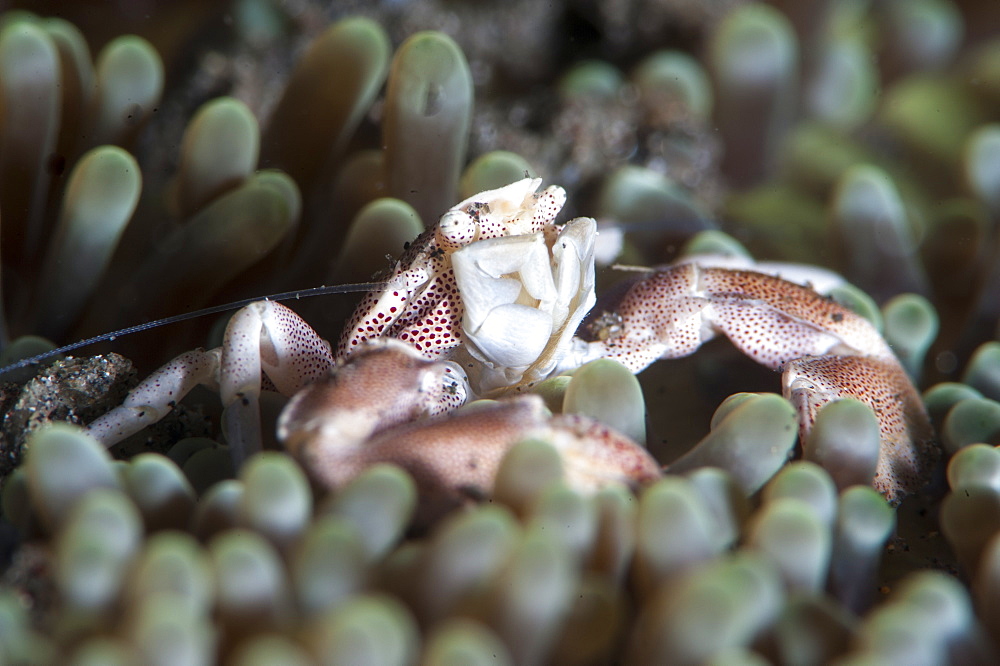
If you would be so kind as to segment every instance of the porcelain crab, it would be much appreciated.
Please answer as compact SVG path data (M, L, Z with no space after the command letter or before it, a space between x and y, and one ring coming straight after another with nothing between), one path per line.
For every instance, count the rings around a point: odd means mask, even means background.
M474 196L456 205L409 246L382 289L365 296L334 349L288 307L267 300L252 304L232 316L222 348L184 353L141 382L122 405L88 426L108 446L162 417L198 382L218 387L225 405L223 429L237 457L261 448L258 396L265 389L292 397L278 422L279 439L323 482L336 486L373 461L388 460L409 468L426 493L487 492L501 456L515 441L539 435L557 443L567 461L568 481L583 489L617 481L638 485L658 477L661 468L642 446L582 416L549 417L536 396L525 395L536 382L596 358L614 358L636 374L656 360L690 355L707 340L721 333L756 361L783 373L783 394L798 407L802 432L808 431L821 405L842 397L857 397L873 408L882 428L882 448L874 485L893 502L923 482L934 457L929 422L916 391L885 341L868 321L804 285L773 275L771 269L705 256L647 271L587 326L580 325L594 306L595 220L586 217L555 224L566 195L557 185L539 191L541 179L527 179ZM487 407L451 413L472 397L504 398Z

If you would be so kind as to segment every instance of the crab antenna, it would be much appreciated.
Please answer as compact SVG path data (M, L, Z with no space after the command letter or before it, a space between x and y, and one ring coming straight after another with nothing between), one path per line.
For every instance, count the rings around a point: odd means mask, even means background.
M370 291L385 286L385 282L370 282L316 287L307 289L284 292L264 297L256 297L209 307L194 311L148 322L105 333L82 340L33 356L25 358L0 368L0 376L12 371L34 365L60 354L76 350L102 341L112 341L120 337L165 325L177 323L201 317L237 309L261 300L282 301L316 296Z

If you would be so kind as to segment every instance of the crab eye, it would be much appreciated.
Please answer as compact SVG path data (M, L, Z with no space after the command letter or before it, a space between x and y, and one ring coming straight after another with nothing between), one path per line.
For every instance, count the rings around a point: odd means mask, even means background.
M472 242L475 238L477 225L473 217L463 210L453 210L445 213L440 220L436 234L439 247L446 249L456 249Z

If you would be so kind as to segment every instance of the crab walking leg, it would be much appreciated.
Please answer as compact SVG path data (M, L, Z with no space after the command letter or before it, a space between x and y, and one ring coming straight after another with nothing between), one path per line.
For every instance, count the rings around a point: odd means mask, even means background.
M726 336L739 349L768 368L786 370L785 395L799 406L802 432L807 434L819 405L839 397L857 397L872 406L880 422L883 443L875 486L895 501L924 482L937 454L930 443L930 422L917 393L886 342L867 320L804 286L755 271L708 267L690 263L661 268L628 288L607 317L595 321L614 321L614 327L585 331L594 339L578 345L569 361L576 364L597 357L613 357L637 373L659 358L676 358L688 355L719 333ZM810 383L823 393L814 400L808 397Z
M328 375L335 363L329 343L323 339L298 315L288 307L272 301L259 301L239 310L231 319L225 331L219 373L219 388L224 406L223 429L236 465L262 449L259 399L262 388L262 371L280 394L291 396L313 381Z
M214 385L217 381L220 358L220 348L207 351L199 349L184 353L162 366L133 389L122 404L101 416L88 425L89 432L99 441L109 447L163 418L187 393L199 384Z
M259 398L266 375L268 386L287 396L291 396L316 379L328 375L334 363L329 344L290 309L276 302L262 301L248 305L235 313L227 326L222 347L207 351L197 350L182 354L157 370L132 390L122 405L95 420L87 427L98 440L110 446L160 420L196 385L203 384L220 391L225 408L223 428L237 464L261 448Z

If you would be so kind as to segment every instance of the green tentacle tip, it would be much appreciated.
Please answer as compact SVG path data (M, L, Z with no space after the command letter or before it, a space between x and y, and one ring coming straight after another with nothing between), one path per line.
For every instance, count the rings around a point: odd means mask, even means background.
M661 103L666 100L679 100L695 118L708 119L712 113L713 95L708 76L699 62L688 54L678 51L664 51L656 52L646 57L631 73L630 79L637 87L642 96Z
M39 16L33 12L22 9L10 9L0 13L0 32L9 25L16 23L25 22L31 24L37 24L40 20Z
M875 63L875 57L870 48L861 38L843 36L832 40L821 60L821 70L807 93L809 107L817 117L838 128L847 129L855 127L868 119L875 108L879 86L878 73Z
M417 507L417 490L413 479L399 467L387 464L377 464L369 468L338 491L322 513L342 518L357 527L368 557L372 560L377 560L387 553L399 540L412 520Z
M392 75L400 87L397 88L398 102L409 111L423 116L432 116L458 103L464 103L467 85L471 80L464 53L454 40L443 33L435 31L424 31L411 36L397 49L392 66ZM451 99L446 93L459 94L457 98Z
M244 490L242 482L233 479L229 479L218 482L205 491L199 500L192 522L192 531L199 539L206 541L230 528L236 527L239 508Z
M906 213L897 189L891 177L883 169L867 164L852 166L843 174L833 203L836 216L841 224L856 224L863 219L897 228L906 225Z
M953 406L962 400L969 398L984 398L983 394L977 390L965 384L956 382L943 382L933 386L923 393L922 397L932 421L939 432L944 419Z
M876 167L864 164L851 167L840 177L832 204L834 227L842 264L847 275L880 300L901 291L923 292L927 290L926 279L916 251L918 238L896 184L888 173Z
M886 6L887 11L883 19L884 38L888 49L908 68L935 69L947 64L961 44L964 28L962 15L955 3L948 0L911 0L906 2L890 3Z
M306 650L297 642L286 636L266 634L254 637L239 646L229 662L233 666L271 666L277 664L284 666L309 666L315 663Z
M884 328L884 319L881 311L873 299L863 289L848 283L833 288L828 295L834 301L868 320L880 333Z
M559 454L553 446L547 442L539 440L526 440L513 446L503 457L496 475L493 495L495 500L512 508L520 514L526 513L546 487L563 479L563 463Z
M214 537L208 545L208 553L211 560L216 584L216 607L224 621L237 624L252 621L262 627L273 626L286 618L290 599L286 572L277 552L260 534L246 530L228 530Z
M117 38L108 43L99 54L95 66L98 85L98 105L91 139L98 143L110 143L119 144L129 139L134 132L152 113L162 94L164 82L164 69L158 53L152 45L141 37L131 35Z
M972 444L961 449L952 457L948 464L947 471L948 484L953 491L976 486L984 486L991 489L995 492L1000 493L1000 453L995 446L984 444Z
M826 525L832 525L837 513L837 489L831 476L820 465L807 461L797 461L788 464L771 479L762 491L764 503L784 498L793 498L810 506L817 517Z
M122 589L129 564L140 548L143 537L143 523L136 508L123 493L117 490L99 489L86 495L73 508L57 538L54 576L62 598L71 609L101 613L109 611Z
M263 147L264 161L286 170L304 187L310 187L330 159L343 151L349 139L386 78L391 50L388 35L375 21L363 18L349 18L333 24L313 41L299 59L265 133Z
M457 617L448 620L435 628L429 637L424 651L422 663L426 666L450 666L460 664L471 666L512 666L514 662L506 645L486 626L472 619Z
M386 197L370 202L359 211L350 224L334 267L333 274L337 280L360 281L368 279L386 266L386 255L393 256L420 234L424 227L417 212L406 201Z
M778 572L768 559L760 555L744 551L730 557L715 559L695 569L672 585L661 587L643 608L632 634L629 653L633 663L709 663L710 659L728 649L750 644L756 635L774 622L780 611L784 596Z
M710 229L699 232L685 243L679 256L689 256L701 254L711 254L732 257L752 259L750 252L737 240L725 232Z
M301 208L300 194L293 181L283 173L270 171L257 173L239 187L220 196L198 212L181 228L161 243L158 254L149 261L142 271L143 279L159 279L161 275L182 273L173 281L165 283L162 289L180 293L187 284L205 299L225 282L260 260L271 251L292 227Z
M220 236L225 235L227 246L234 246L233 237L223 233L223 229L234 231L241 229L248 233L236 234L236 239L248 236L255 240L237 245L258 248L254 255L277 242L285 228L290 224L295 202L288 200L286 194L260 178L256 177L251 179L243 186L217 199L192 219L188 226L192 229L212 230ZM259 233L250 233L254 231L262 232L273 228L277 233L263 237ZM211 238L217 242L222 242L221 238L216 239L206 235L206 240Z
M220 446L214 440L197 438L202 443L200 447L193 451L181 462L182 469L195 491L196 495L200 496L217 482L234 478L234 473L232 457L227 447Z
M615 99L623 83L622 73L614 66L609 63L598 60L591 60L578 63L562 76L557 85L560 95L566 98L601 99Z
M879 493L868 485L851 486L842 492L839 499L838 530L843 533L850 533L853 545L869 544L870 547L879 548L888 539L896 525L896 512Z
M358 666L404 666L415 662L418 652L418 630L415 622L406 607L390 597L372 594L353 598L318 620L312 628L306 632L304 639L310 650L320 663L337 664L352 664Z
M30 82L30 73L40 76L47 74L56 74L58 70L58 59L56 49L49 36L36 20L26 15L7 19L0 27L0 69L4 74L4 81L6 85Z
M981 485L973 485L949 493L942 502L938 519L943 533L958 559L960 565L971 575L977 570L980 559L989 543L1000 530L1000 495L992 487Z
M767 502L757 514L748 529L747 541L750 548L765 553L777 566L784 583L789 589L809 593L820 592L825 581L830 560L832 536L828 523L818 516L813 506L805 501L790 497L783 497Z
M921 368L927 351L937 335L939 328L939 318L932 304L925 298L916 294L902 294L892 299L883 306L884 336L908 372L915 380L919 380Z
M294 593L299 606L306 617L312 617L332 609L363 589L368 579L368 558L358 530L354 525L338 517L322 517L313 522L293 548L289 565Z
M798 424L796 411L788 401L775 394L763 394L745 400L730 411L700 443L668 467L671 473L680 473L706 466L719 467L729 472L744 491L749 494L756 492L784 465L797 438Z
M262 175L250 179L244 186L216 200L202 211L205 215L205 227L213 228L220 236L217 241L222 242L223 229L242 232L236 238L247 237L240 245L251 250L248 258L258 258L277 243L293 221L293 216L299 205L297 190L277 188L268 178ZM289 200L289 192L295 192L295 199ZM229 246L235 245L230 238ZM198 220L200 214L191 220Z
M564 484L556 483L549 486L538 498L533 507L527 525L527 529L542 529L552 534L575 555L578 561L582 561L592 548L597 532L597 512L595 504L589 496L585 496Z
M298 186L291 176L279 170L266 169L259 171L252 175L248 182L268 189L276 195L286 206L285 217L291 225L296 223L301 215L302 205L302 196Z
M719 24L711 42L710 58L719 87L724 91L736 87L770 85L772 81L786 77L796 69L798 57L798 45L792 26L781 12L762 3L748 3L737 7L728 13Z
M125 593L130 602L137 606L144 600L156 597L169 597L177 600L187 608L187 612L193 616L211 611L214 599L214 580L210 561L206 552L192 535L176 531L163 531L150 536L130 571Z
M571 375L559 375L544 380L531 387L531 393L541 396L545 403L546 408L551 412L555 414L561 413L564 404L565 394L571 380Z
M507 509L497 504L478 506L468 512L452 514L437 528L423 556L426 566L425 573L419 585L421 617L432 623L448 617L477 597L493 577L506 565L515 546L520 542L522 534L520 524Z
M124 486L129 495L139 508L150 530L171 528L182 529L186 527L195 505L195 493L191 485L179 467L167 457L160 454L144 453L136 456L130 460L124 474Z
M665 232L697 233L713 225L709 215L694 198L691 192L663 174L643 167L627 165L618 169L605 179L601 188L595 210L595 218L609 218L626 226L636 225L629 235L634 239L650 239Z
M464 199L473 196L477 193L499 188L527 177L535 177L536 173L532 166L521 156L512 152L501 150L497 150L480 155L464 170L459 183L460 198Z
M568 550L555 536L539 529L525 531L520 543L515 546L507 567L490 584L489 606L499 633L513 653L515 663L539 663L561 623L564 610L570 602L576 587L577 572ZM534 621L527 624L520 620L530 613Z
M467 147L473 97L472 79L468 64L459 46L448 36L433 30L412 35L397 50L392 63L388 82L383 136L388 193L413 205L424 222L435 220L454 203L456 190Z
M712 513L716 522L715 535L724 550L732 548L740 539L751 512L750 501L728 472L719 468L711 467L703 467L690 472L685 475Z
M276 452L263 452L252 457L240 470L240 480L245 484L239 508L240 522L264 535L280 548L288 547L307 527L312 515L313 504L312 491L300 466L285 454Z
M942 164L957 167L962 155L962 149L970 133L988 119L959 81L928 74L910 76L889 89L883 97L880 113L882 122L916 152Z
M70 174L63 200L59 222L46 255L39 281L39 300L36 318L37 329L55 337L61 335L80 315L109 264L127 225L130 221L138 203L142 187L142 177L139 166L129 153L115 146L102 146L91 150L82 156Z
M962 381L970 387L981 392L984 397L1000 401L1000 342L993 341L982 344L977 348L969 362L963 375Z
M58 50L50 37L32 18L23 17L9 20L0 31L0 97L6 102L0 106L0 129L3 139L3 153L0 157L0 180L4 195L4 236L22 246L27 260L34 256L41 242L43 209L37 203L45 199L50 178L46 165L56 147L60 117L61 74ZM4 254L10 255L11 247Z
M59 53L61 69L60 96L61 105L59 135L57 147L59 154L66 155L80 147L82 135L88 114L92 109L96 92L95 72L87 39L81 30L68 21L60 18L48 18L41 21L40 25L53 41Z
M756 399L760 394L745 392L740 392L729 396L722 401L713 413L710 423L710 430L714 430L734 409L748 401Z
M965 158L964 163L967 186L978 199L983 202L994 216L1000 215L1000 124L993 123L979 128L969 137L965 147Z
M942 430L942 438L948 453L954 453L971 443L987 443L993 445L1000 445L1000 402L984 398L970 398L961 401L954 405L945 418Z
M859 612L870 606L875 589L880 561L886 543L896 528L896 512L871 485L857 485L844 490L839 497L836 525L834 529L833 558L830 564L828 591L848 609Z
M131 663L156 664L202 664L211 663L218 640L216 627L204 621L204 616L199 613L192 613L183 601L172 596L151 598L139 606L130 623L127 639L139 655Z
M4 22L0 30L0 72L3 76L0 80L7 91L16 90L28 84L42 83L48 78L58 81L59 68L57 51L50 37L36 21L25 18L15 18Z
M257 120L243 102L232 98L220 98L204 104L188 124L181 144L179 169L174 193L179 216L183 218L188 217L217 195L242 183L256 168L259 154L260 138Z
M52 351L57 347L51 340L37 335L25 335L13 339L0 353L0 366L5 366L14 362ZM26 382L37 374L38 367L31 366L6 373L2 376L3 381L18 383ZM50 364L65 358L60 354L42 363L42 365Z
M95 230L105 227L111 228L122 227L129 219L137 204L142 185L142 174L137 162L127 151L115 146L100 146L89 151L81 157L71 173L63 205L63 216L69 220L69 224L79 224Z
M106 449L80 427L67 424L56 423L38 431L29 437L26 446L28 451L24 462L32 503L51 530L63 522L72 508L90 491L97 488L119 488L119 482Z
M848 398L833 402L820 409L813 426L803 446L805 458L818 464L830 474L839 489L843 489L856 484L870 484L874 476L881 446L881 433L878 421L872 409L858 400Z
M617 361L606 359L600 359L588 363L575 371L567 386L562 407L562 413L578 413L587 415L611 427L641 444L646 442L645 419L645 405L642 389L635 375Z
M719 554L724 544L718 529L718 522L691 481L680 477L669 476L659 481L644 492L640 499L636 527L636 566L637 581L641 589L653 590L664 580Z

